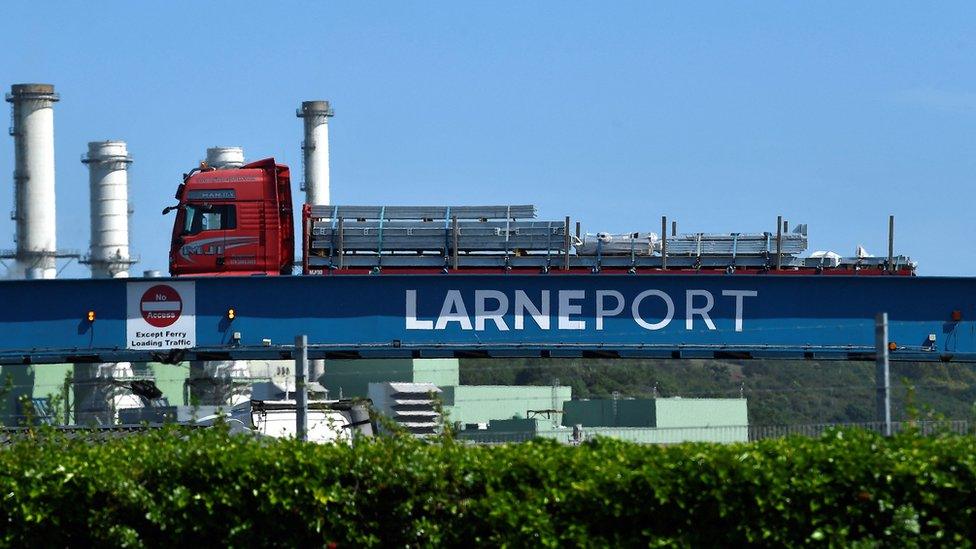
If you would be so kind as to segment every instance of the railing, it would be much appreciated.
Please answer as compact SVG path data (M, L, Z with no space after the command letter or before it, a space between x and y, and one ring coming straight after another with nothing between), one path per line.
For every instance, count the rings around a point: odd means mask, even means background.
M543 438L553 439L565 443L579 443L599 437L615 438L643 444L674 444L684 442L746 442L795 436L818 438L831 429L862 429L878 433L883 432L883 424L879 422L860 422L856 423L827 423L788 425L720 426L704 426L657 428L645 427L585 427L578 429L567 427L557 427L543 430L525 431L464 430L457 433L457 438L479 444L493 444L523 442ZM922 436L931 436L941 434L976 434L976 424L967 420L937 420L892 422L893 433L913 431Z
M834 423L787 425L753 426L749 428L750 440L759 440L789 436L797 436L820 437L826 430L841 428L858 428L879 433L883 432L883 422L859 422L855 423ZM972 434L974 426L969 420L926 420L924 421L904 421L891 423L892 433L897 433L914 430L921 435L929 436L943 433L966 434Z

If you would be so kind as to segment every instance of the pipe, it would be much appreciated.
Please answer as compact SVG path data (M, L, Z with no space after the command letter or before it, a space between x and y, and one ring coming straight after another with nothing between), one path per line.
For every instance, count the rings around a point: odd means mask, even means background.
M566 215L564 225L564 247L563 251L564 259L563 270L569 271L570 267L570 250L571 246L570 229L570 217Z
M459 237L459 227L457 215L453 215L451 220L452 226L452 267L454 271L458 271L459 263L458 243Z
M894 259L894 215L889 215L888 240L888 272L895 272Z
M776 270L781 270L782 266L782 233L783 225L782 216L778 216L777 219L776 250L776 261L775 266Z
M662 254L662 269L667 270L667 217L662 215L661 256Z
M344 247L344 221L343 217L338 217L338 268L341 270L344 266L344 254L345 256Z

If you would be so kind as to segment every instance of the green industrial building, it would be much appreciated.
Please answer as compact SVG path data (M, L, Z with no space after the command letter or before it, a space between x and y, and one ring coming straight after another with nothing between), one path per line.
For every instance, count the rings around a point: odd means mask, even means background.
M564 442L585 440L597 437L609 437L641 443L677 443L691 441L724 442L748 442L747 399L708 399L658 398L653 399L611 399L571 400L564 402L561 424L539 418L495 420L489 422L486 428L464 430L458 436L462 438L482 442L513 442L537 438L553 438Z
M543 411L555 410L561 413L564 402L571 399L571 388L567 386L483 386L461 385L459 381L459 359L394 359L374 360L364 359L360 360L331 360L326 363L326 372L320 381L329 391L330 397L336 398L340 395L346 398L367 396L369 383L386 382L432 383L441 389L440 397L444 415L450 423L462 426L469 424L485 424L493 420L520 418L524 419Z
M646 443L676 443L685 441L740 442L748 441L747 399L697 398L671 398L574 400L566 403L563 426L582 426L586 437L605 436Z
M489 443L523 442L539 438L547 438L556 440L563 443L569 443L573 441L573 429L553 424L550 418L535 418L492 420L487 427L478 429L470 428L460 431L456 434L457 438L474 442Z
M386 382L431 383L441 388L459 385L459 363L457 359L358 359L356 360L330 360L326 362L326 373L319 381L329 392L330 398L367 397L369 383Z
M571 426L576 425L610 427L643 427L666 428L744 426L748 424L746 399L688 398L669 398L639 399L609 399L575 400L566 403L562 425Z
M571 398L571 386L476 386L457 385L442 387L442 397L445 414L450 422L463 425L476 424L483 424L493 420L512 419L522 419L544 415L559 415L565 405Z

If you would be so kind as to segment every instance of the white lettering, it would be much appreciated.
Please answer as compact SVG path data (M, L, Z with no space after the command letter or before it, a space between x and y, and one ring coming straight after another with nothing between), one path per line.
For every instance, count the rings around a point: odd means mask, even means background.
M417 290L406 290L406 330L432 330L434 325L432 320L419 320L416 318L417 312Z
M693 330L693 318L696 314L701 316L709 330L716 330L716 326L710 318L708 313L714 307L714 299L712 293L706 290L686 290L686 330ZM706 297L705 305L699 308L694 306L694 297L701 296Z
M603 330L604 320L604 316L615 316L621 313L625 307L623 295L619 291L611 290L596 290L596 330ZM605 309L604 297L612 297L616 300L616 304L613 309Z
M514 326L516 330L520 330L524 329L524 313L528 312L534 322L543 330L550 330L550 290L541 290L541 300L540 307L536 308L524 291L520 290L515 291L514 313L515 317Z
M499 331L508 331L509 329L503 317L507 311L509 304L508 298L503 292L495 290L475 290L475 331L484 331L487 319L494 322ZM498 305L495 309L490 310L486 309L486 301L490 299L495 300Z
M758 297L758 292L754 290L722 290L722 296L729 296L735 298L735 332L743 332L743 303L745 297Z
M558 330L585 330L586 326L585 320L571 320L569 315L580 315L582 311L581 305L571 303L572 300L580 300L585 299L585 290L559 290L558 295L559 306L558 315Z
M643 328L649 330L659 330L664 328L670 323L673 318L675 310L674 303L670 296L659 290L653 289L643 291L636 296L632 304L632 315L636 323ZM649 323L640 316L639 308L642 301L649 296L659 297L665 304L667 308L667 312L663 319L656 323Z
M435 330L444 330L449 322L457 322L462 330L473 330L472 326L459 290L450 290L447 293L441 310L435 325Z
M525 330L527 322L533 322L542 330L552 329L551 290L540 290L537 299L523 290L514 290L514 309L510 309L511 297L501 290L473 290L474 305L473 318L469 315L460 289L446 291L440 312L435 319L418 319L419 290L405 290L405 326L407 330L444 330L454 321L461 330L485 331L490 322L500 331L508 331L512 328L505 316L513 313L515 330ZM643 291L636 295L630 305L633 320L643 329L654 331L666 328L674 319L676 308L673 298L662 290L652 289ZM590 307L586 290L558 290L556 327L560 330L586 330L588 321L583 314L584 305ZM718 330L711 314L716 304L713 292L703 289L687 289L685 293L685 330L694 330L696 317L700 317L708 331ZM621 315L628 304L623 294L616 290L596 290L593 305L595 331L605 330L606 319ZM721 295L734 299L734 332L743 332L744 300L748 297L758 297L757 290L722 290ZM660 320L643 316L640 309L647 297L655 297L663 302L665 309ZM190 338L186 332L167 331L156 334L141 332L135 336L165 336L170 344Z

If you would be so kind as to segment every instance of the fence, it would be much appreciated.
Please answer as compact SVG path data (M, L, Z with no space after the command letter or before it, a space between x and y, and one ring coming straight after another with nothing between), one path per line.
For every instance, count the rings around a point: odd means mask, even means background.
M587 427L577 428L563 427L550 429L521 431L465 430L458 433L457 438L480 444L492 444L522 442L540 438L549 438L565 443L578 443L598 437L616 438L638 443L655 444L672 444L684 442L745 442L794 436L818 437L831 429L861 429L883 433L883 422L860 422L856 423L828 423L785 425L723 426L706 426L659 428L643 427ZM892 433L913 431L923 436L929 436L946 433L957 434L974 434L976 426L969 420L914 421L892 422Z

